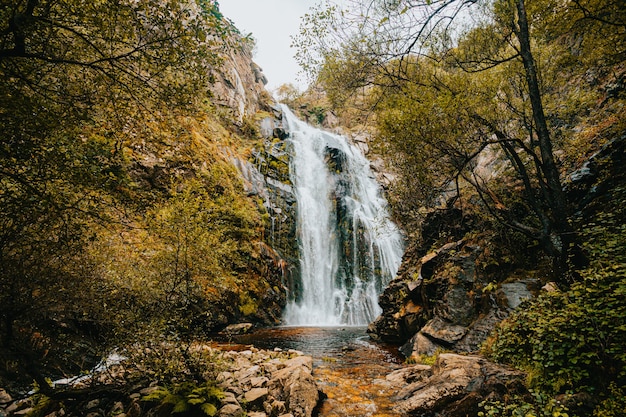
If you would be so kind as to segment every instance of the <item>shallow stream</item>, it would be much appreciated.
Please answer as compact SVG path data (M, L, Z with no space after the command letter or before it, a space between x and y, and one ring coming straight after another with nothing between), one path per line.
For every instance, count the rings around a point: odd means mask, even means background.
M383 417L400 416L392 411L394 390L385 379L385 375L402 366L402 359L393 347L372 342L367 335L365 327L280 327L259 330L245 335L233 336L227 345L253 345L258 348L271 349L277 348L298 350L313 357L314 363L313 376L328 397L323 403L319 416L324 417Z

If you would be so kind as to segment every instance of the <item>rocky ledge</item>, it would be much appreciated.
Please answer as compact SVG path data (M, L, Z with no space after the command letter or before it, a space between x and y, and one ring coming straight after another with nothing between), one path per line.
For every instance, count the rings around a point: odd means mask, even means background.
M312 358L296 351L269 351L252 348L244 351L223 351L202 345L193 348L212 360L208 367L218 367L220 371L213 382L214 373L208 372L203 381L179 379L175 381L165 381L153 378L154 373L149 373L140 366L124 362L113 365L87 378L83 377L64 387L59 386L45 395L37 394L15 399L0 387L0 417L33 415L50 417L71 416L97 417L102 416L132 417L173 415L186 416L205 415L223 417L311 417L324 396L312 376Z
M401 415L418 416L460 417L479 415L479 404L486 400L499 400L512 395L524 395L529 394L523 384L524 373L491 362L480 356L475 356L446 353L439 355L434 366L422 365L415 365L403 368L387 375L386 380L399 390L394 400L398 403L393 409Z

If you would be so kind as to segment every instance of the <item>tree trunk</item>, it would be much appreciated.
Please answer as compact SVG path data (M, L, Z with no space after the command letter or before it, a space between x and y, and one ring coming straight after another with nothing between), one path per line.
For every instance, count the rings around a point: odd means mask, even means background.
M548 229L544 231L545 235L542 243L554 260L555 273L560 275L559 279L568 279L568 257L575 235L571 226L568 221L567 200L561 184L559 171L555 161L550 135L543 106L535 61L531 50L530 31L525 6L525 0L516 0L518 16L517 28L514 29L520 45L520 53L524 66L533 118L540 150L542 173L546 181L547 189L546 197L549 211L548 216L552 223Z

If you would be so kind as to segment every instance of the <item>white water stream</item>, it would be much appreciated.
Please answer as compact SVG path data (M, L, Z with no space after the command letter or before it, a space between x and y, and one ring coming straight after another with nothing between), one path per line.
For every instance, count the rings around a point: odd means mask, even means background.
M291 180L295 188L298 210L297 221L300 256L300 287L293 290L284 314L284 324L306 326L366 325L379 315L378 296L390 280L396 275L403 252L402 235L389 218L386 201L370 169L369 162L358 149L344 137L315 128L296 118L287 107L283 105L283 114L288 126L293 153L291 163Z

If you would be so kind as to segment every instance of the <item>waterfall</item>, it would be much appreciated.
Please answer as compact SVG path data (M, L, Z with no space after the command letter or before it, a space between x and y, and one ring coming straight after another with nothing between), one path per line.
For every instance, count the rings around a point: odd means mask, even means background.
M296 193L298 241L300 253L300 280L290 290L290 297L284 313L284 324L311 326L366 325L382 313L378 303L378 295L396 274L403 254L402 235L389 218L387 204L363 154L344 137L315 128L296 118L287 107L283 106L283 114L290 134L289 141L292 147L290 175Z

